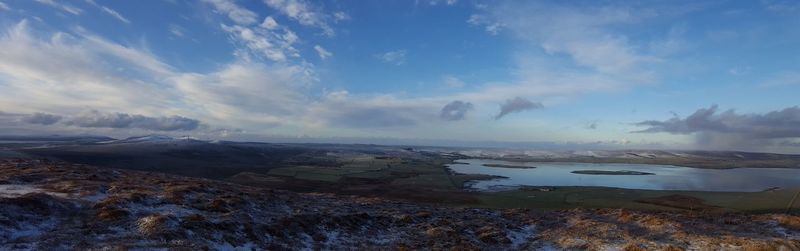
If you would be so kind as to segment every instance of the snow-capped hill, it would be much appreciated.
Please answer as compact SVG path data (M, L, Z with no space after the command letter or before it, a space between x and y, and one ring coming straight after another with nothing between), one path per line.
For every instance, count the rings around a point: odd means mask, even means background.
M164 135L146 135L148 136L143 136L129 137L125 139L108 141L102 143L110 143L114 144L123 143L132 143L155 142L167 142L179 140L181 139L179 139Z

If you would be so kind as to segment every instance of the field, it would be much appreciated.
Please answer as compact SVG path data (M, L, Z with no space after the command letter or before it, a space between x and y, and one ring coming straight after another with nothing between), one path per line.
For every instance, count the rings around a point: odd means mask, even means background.
M492 192L467 191L463 189L467 181L495 178L485 175L464 175L451 172L445 165L469 157L453 151L438 149L417 149L368 145L280 144L234 142L176 141L163 142L123 143L108 144L88 143L66 143L43 147L30 143L10 143L2 145L3 153L10 156L32 156L36 158L47 158L97 166L160 172L222 180L252 186L273 188L304 192L327 193L387 198L460 207L509 208L532 208L546 210L581 208L623 208L647 210L743 212L784 212L798 189L780 189L771 191L746 193L635 190L598 187L531 187L514 191ZM624 158L613 155L601 158L589 158L547 159L551 161L561 160L594 162L657 163L716 168L723 168L754 164L765 167L783 166L791 168L800 157L792 155L718 152L661 153L667 157L630 159L631 152L615 153L629 157Z
M643 210L729 212L784 212L795 194L800 193L800 189L783 189L760 192L711 192L643 190L597 187L528 187L517 190L496 192L463 191L464 183L473 180L494 178L486 175L465 175L452 173L442 165L448 160L423 161L398 158L385 158L378 156L363 156L340 161L340 165L333 167L309 166L283 167L270 170L268 174L255 178L255 174L246 174L234 176L228 180L244 184L284 188L293 190L393 197L403 199L449 204L453 206L461 206L495 208L532 208L544 210L558 210L576 208L621 208ZM261 178L262 182L251 182ZM461 198L452 201L452 197Z
M620 208L650 210L692 210L730 212L784 212L795 194L799 193L800 189L787 189L774 191L742 193L736 192L710 192L639 190L596 187L558 187L539 190L534 188L510 191L482 194L478 196L482 205L489 207L506 208L534 208L552 210L575 208ZM796 203L793 209L800 212L800 208L796 209Z

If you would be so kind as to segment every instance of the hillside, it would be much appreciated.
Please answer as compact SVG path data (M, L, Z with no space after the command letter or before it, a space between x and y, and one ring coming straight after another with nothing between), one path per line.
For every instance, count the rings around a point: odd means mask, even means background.
M780 214L720 214L696 212L646 212L611 209L595 210L583 209L547 212L518 209L496 210L473 208L456 208L372 198L323 194L306 194L237 185L216 181L147 172L101 168L40 160L4 159L0 161L0 250L29 250L125 248L136 249L170 248L192 250L214 249L233 250L269 249L273 250L322 249L438 249L458 247L469 249L501 250L506 249L589 249L666 250L740 248L744 250L797 250L800 246L800 217Z

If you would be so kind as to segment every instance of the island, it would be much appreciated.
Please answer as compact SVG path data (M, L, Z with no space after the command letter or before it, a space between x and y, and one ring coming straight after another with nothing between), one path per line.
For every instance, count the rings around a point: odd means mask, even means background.
M498 164L494 164L488 163L490 164L483 164L483 166L490 167L508 168L527 169L532 169L537 167L531 166L516 165Z
M653 173L635 171L623 170L618 171L596 170L578 170L570 172L576 174L598 175L656 175Z

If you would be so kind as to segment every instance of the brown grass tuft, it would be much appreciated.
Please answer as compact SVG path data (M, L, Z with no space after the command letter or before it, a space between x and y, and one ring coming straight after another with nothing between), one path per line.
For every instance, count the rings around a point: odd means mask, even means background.
M100 209L97 213L97 217L102 220L109 221L114 221L123 219L129 215L129 213L127 210L111 207L107 207Z
M791 215L780 215L776 217L778 224L785 228L789 229L794 230L800 231L800 217Z

